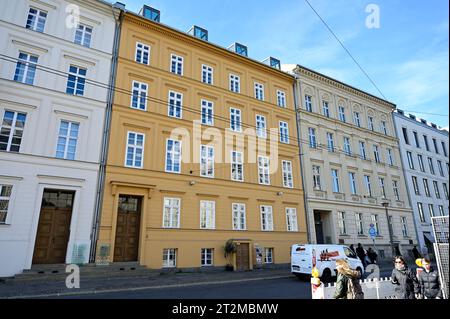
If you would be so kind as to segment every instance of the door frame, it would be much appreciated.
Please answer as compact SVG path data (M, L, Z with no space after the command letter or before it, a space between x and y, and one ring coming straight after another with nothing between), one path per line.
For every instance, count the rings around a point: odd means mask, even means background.
M32 220L31 231L31 238L29 242L28 253L27 261L24 269L31 269L34 252L40 217L42 202L43 194L45 189L57 190L72 191L75 193L72 208L71 220L69 230L69 238L67 244L67 248L65 260L65 264L70 263L71 257L73 250L73 244L75 240L76 235L74 230L78 222L78 213L81 200L81 186L75 186L59 185L47 183L39 183L38 188L37 195L35 201L35 209Z
M252 244L252 240L233 240L236 244L237 245L244 244L248 244L249 248L249 270L253 270L253 252L254 248ZM233 261L233 270L236 271L237 271L237 253L234 253L232 263Z

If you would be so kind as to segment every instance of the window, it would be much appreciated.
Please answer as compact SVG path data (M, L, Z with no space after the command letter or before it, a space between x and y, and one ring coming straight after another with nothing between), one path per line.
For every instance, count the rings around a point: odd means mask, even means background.
M384 178L379 177L381 178L379 178L379 182L382 198L386 198L386 195L385 182Z
M433 184L436 198L439 199L441 198L439 187L437 181L433 181Z
M420 202L417 203L418 209L418 211L420 219L421 222L424 223L426 222L423 208L423 204Z
M213 146L201 145L201 150L200 171L200 176L205 177L214 178L214 148Z
M394 161L392 149L387 149L387 153L388 161L389 165L392 166L394 165Z
M323 115L327 117L330 117L329 103L327 101L323 101Z
M292 166L292 162L290 161L283 160L282 163L283 183L283 187L292 188L293 188L293 179Z
M377 145L373 145L373 149L374 157L376 163L380 163L380 159L379 150Z
M420 148L420 145L417 132L413 131L413 134L415 142L417 148Z
M343 106L339 106L339 117L340 121L344 123L346 122L345 109Z
M231 179L235 181L244 181L243 164L243 154L242 152L232 151L231 156L232 161L231 166Z
M380 230L379 226L378 215L374 214L371 215L371 220L374 225L374 227L378 236L380 235Z
M428 161L430 172L431 174L435 175L434 165L433 163L433 159L429 157L428 156Z
M366 190L366 194L368 197L372 197L372 192L370 176L365 175L364 178Z
M385 134L386 135L388 135L387 129L387 125L385 121L381 121L381 132Z
M338 193L340 192L340 188L339 177L338 170L333 169L331 170L332 174L331 173L332 177L333 187L333 192Z
M365 144L366 143L361 141L359 142L360 154L360 158L364 160L368 159L367 158Z
M414 191L416 195L420 195L420 193L417 177L413 176L412 175L412 179Z
M289 144L289 133L288 124L287 122L279 121L279 126L280 142L282 143Z
M213 68L207 65L202 65L202 82L208 84L212 85L213 83Z
M147 96L148 86L146 83L136 82L138 81L133 81L132 83L132 87L131 108L142 110L146 110L147 106Z
M411 152L407 152L407 156L409 167L410 169L414 170L415 168L414 166L414 162L412 157L412 153Z
M213 201L200 201L200 228L203 229L215 229L215 202Z
M297 216L297 212L296 208L286 208L287 229L287 231L297 232L298 230Z
M270 185L269 164L269 158L267 157L262 156L258 156L258 164L259 180L259 184L268 185Z
M233 230L245 230L246 228L246 221L245 204L234 203L233 205L232 203L233 219Z
M150 46L137 42L136 43L136 50L135 61L142 64L149 65L150 59Z
M419 166L421 172L425 172L425 169L422 155L418 154L418 158Z
M352 155L351 146L350 138L348 137L344 137L344 151L346 155L350 156Z
M345 219L346 215L345 212L338 212L338 222L340 235L345 235L347 234L346 223Z
M267 264L272 264L273 262L273 248L264 248L264 263Z
M12 190L13 186L11 185L0 185L0 224L5 224L8 212L8 209L11 198Z
M238 132L241 132L241 111L240 109L230 108L230 126L231 130Z
M448 188L446 183L443 183L444 194L447 201L448 199L449 201L449 193Z
M180 226L180 201L182 201L178 198L171 198L165 197L164 200L163 224L163 228L179 228Z
M312 148L317 148L317 143L316 138L315 129L311 128L310 127L308 131L309 133L309 146Z
M425 135L423 135L423 137L425 145L427 151L430 151L428 140L427 136Z
M430 217L435 217L434 206L433 204L428 204L428 206Z
M91 40L92 34L92 27L86 25L80 24L78 24L75 34L74 43L77 44L82 45L86 47L90 47Z
M84 93L85 83L87 70L86 69L71 65L69 68L69 72L67 84L66 93L71 94L78 95L82 96Z
M181 172L181 141L174 140L170 139L167 139L166 146L166 172L179 173Z
M350 184L351 194L356 195L357 193L356 178L356 174L353 172L349 172L349 180Z
M267 138L266 124L266 120L265 116L261 115L256 115L256 133L258 137L263 138Z
M176 267L176 249L163 249L163 268L172 268Z
M272 206L268 206L262 205L260 206L261 220L261 227L262 231L273 231L273 217Z
M405 217L401 217L402 229L402 233L404 237L408 237L407 219L406 217Z
M333 152L335 151L334 146L334 138L332 133L327 133L327 140L328 150L329 152Z
M437 161L439 170L441 176L443 177L445 176L444 173L442 163L440 160Z
M32 8L30 6L26 24L26 28L29 29L39 32L44 32L44 29L47 16L47 12L38 9Z
M398 181L393 180L395 181L392 182L393 186L393 189L394 195L397 201L400 201L399 190L398 185Z
M305 108L308 112L312 112L312 97L308 95L305 95Z
M402 130L405 143L409 145L409 139L407 129L408 128L402 127Z
M263 99L264 101L264 85L259 83L254 82L256 83L254 83L255 94L255 98L262 101Z
M79 129L79 123L72 122L66 121L61 121L60 126L58 137L57 147L56 152L56 157L63 159L74 160L75 158L76 149Z
M360 114L358 112L354 112L354 123L357 127L361 127Z
M369 116L368 119L368 129L372 131L374 131L374 121L373 117Z
M143 168L144 142L145 138L144 134L133 132L128 132L126 155L125 167Z
M201 120L202 124L206 125L210 125L213 126L214 124L214 103L210 101L204 100L202 98L201 103Z
M277 90L277 105L284 108L286 107L286 93L283 91Z
M176 54L171 54L171 67L170 71L175 74L179 75L183 75L183 64L184 58L180 56L174 55Z
M423 179L423 183L425 192L425 194L427 197L431 197L431 194L429 188L428 180L427 179Z
M441 205L438 205L439 212L440 216L445 216L444 209L445 208Z
M213 252L214 250L210 248L206 249L201 249L201 266L203 267L212 266L213 264Z
M172 91L169 91L168 98L168 116L181 119L182 117L183 93L180 93Z
M26 118L26 114L17 112L9 111L5 110L2 124L0 130L0 150L4 151L13 152L19 152L23 134Z
M33 55L26 53L20 52L19 55L18 61L16 65L15 73L14 77L14 81L32 85L33 84L36 71L36 65L38 61L38 56Z
M230 74L229 78L230 80L230 89L231 91L236 93L240 93L240 77L236 75Z
M439 154L438 146L437 144L437 140L434 138L432 139L434 147L436 154Z
M313 186L315 190L322 190L321 181L321 176L320 167L318 166L313 165L312 167L313 177Z
M356 221L357 231L358 235L364 235L364 229L363 214L361 213L356 213Z
M443 152L445 157L449 157L448 156L447 150L445 142L441 142Z

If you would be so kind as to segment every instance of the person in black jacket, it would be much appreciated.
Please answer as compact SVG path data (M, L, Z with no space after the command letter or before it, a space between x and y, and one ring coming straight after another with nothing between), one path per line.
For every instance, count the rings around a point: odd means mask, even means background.
M394 260L395 263L395 267L392 272L391 279L392 284L396 285L395 290L395 294L397 299L414 299L419 298L420 288L416 274L412 269L409 269L403 257L401 256L396 256Z
M359 258L361 261L364 267L367 265L365 257L366 257L366 253L361 243L358 243L358 245L356 249L356 253Z
M427 299L442 299L443 296L441 287L440 278L438 272L434 270L429 259L425 258L422 261L422 267L425 269L419 274L418 279L420 286L421 295Z

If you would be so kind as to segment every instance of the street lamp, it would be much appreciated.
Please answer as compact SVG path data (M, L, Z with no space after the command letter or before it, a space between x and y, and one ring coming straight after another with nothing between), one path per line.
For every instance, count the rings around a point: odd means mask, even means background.
M389 202L385 201L386 202L382 202L382 205L385 209L386 217L388 225L389 233L389 238L392 254L393 258L394 258L396 254L393 242L393 233L392 226L389 219L388 210Z

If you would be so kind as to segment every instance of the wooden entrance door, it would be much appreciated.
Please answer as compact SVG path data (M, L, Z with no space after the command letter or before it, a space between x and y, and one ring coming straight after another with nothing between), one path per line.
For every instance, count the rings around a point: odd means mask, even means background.
M52 264L65 263L68 243L70 234L70 226L75 192L59 190L48 190L44 190L35 245L33 257L33 264Z
M236 257L236 266L238 271L242 271L249 270L249 244L247 243L241 243L241 244L237 246Z
M138 261L139 242L140 234L141 204L141 198L137 197L121 195L119 199L117 222L114 255L114 262L131 262Z

